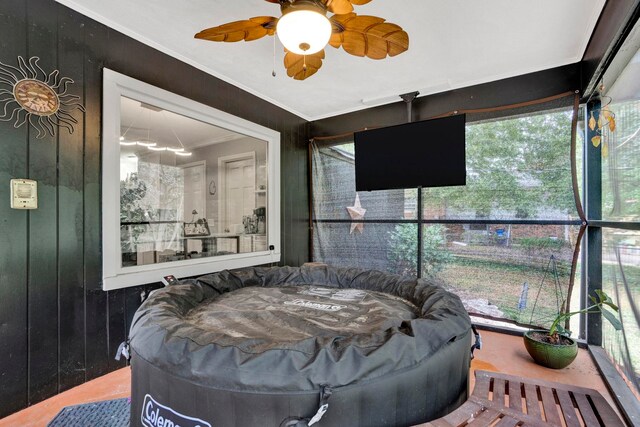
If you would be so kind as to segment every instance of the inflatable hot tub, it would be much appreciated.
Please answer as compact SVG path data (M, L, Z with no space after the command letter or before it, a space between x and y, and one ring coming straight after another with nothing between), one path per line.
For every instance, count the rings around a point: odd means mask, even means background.
M254 268L219 272L155 291L136 312L130 334L132 381L131 425L152 427L305 426L409 426L437 418L455 409L466 400L472 335L470 320L459 298L427 280L414 280L379 272L317 266L313 267Z

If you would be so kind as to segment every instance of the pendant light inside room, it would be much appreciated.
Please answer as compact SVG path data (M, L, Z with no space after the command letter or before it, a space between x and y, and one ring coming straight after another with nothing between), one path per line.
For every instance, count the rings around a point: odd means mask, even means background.
M120 145L125 146L133 146L135 145L145 147L150 151L156 151L160 152L165 151L171 152L178 156L191 156L192 152L186 151L184 145L170 124L170 117L166 117L166 111L160 108L140 102L140 107L146 111L147 123L147 135L146 140L128 140L126 136L137 120L138 116L131 123L119 138ZM151 139L151 112L159 113L163 115L163 123L168 125L171 132L179 145L160 145Z

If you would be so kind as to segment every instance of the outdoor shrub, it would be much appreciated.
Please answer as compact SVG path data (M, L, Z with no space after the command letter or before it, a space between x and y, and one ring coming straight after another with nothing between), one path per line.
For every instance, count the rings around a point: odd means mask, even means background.
M390 248L388 257L391 263L389 268L391 272L398 274L414 276L417 271L417 254L418 246L417 231L415 225L411 224L398 224L393 231L389 232ZM422 277L432 276L443 269L446 263L450 262L453 258L452 254L447 250L446 245L445 232L446 228L442 224L438 224L425 227L423 235L422 272Z

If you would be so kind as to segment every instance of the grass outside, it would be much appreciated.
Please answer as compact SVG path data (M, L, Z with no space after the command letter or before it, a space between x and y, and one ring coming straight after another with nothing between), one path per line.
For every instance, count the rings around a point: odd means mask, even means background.
M549 271L545 277L546 264L543 268L522 264L514 264L459 256L455 256L454 261L446 265L438 275L451 289L463 299L485 299L504 313L505 318L524 323L533 323L548 328L557 312L557 306L562 303L562 297L558 300L556 296L553 273ZM558 270L558 276L563 295L566 296L569 280L570 267L559 265ZM524 283L528 283L528 289L525 306L520 310L519 305ZM540 292L535 309L534 306L538 292Z
M457 255L451 263L447 264L438 276L449 288L463 299L485 299L504 313L505 318L524 323L533 323L547 328L557 313L553 277L548 275L541 289L540 284L545 273L545 268L511 264L484 259L475 259ZM604 326L604 341L603 346L617 363L623 364L623 351L625 339L629 350L629 357L637 376L640 376L640 329L636 323L630 300L618 277L618 299L615 293L612 269L616 266L605 264L603 268L603 276L604 290L619 304L621 318L625 328L625 336L620 332L616 331L605 321ZM630 293L636 303L640 300L640 268L626 265L625 273ZM559 270L559 279L565 295L569 280L570 267L563 264ZM529 288L526 308L519 311L518 306L524 282L529 283ZM538 289L540 294L534 313L533 307ZM578 308L578 298L573 298L573 310ZM574 289L574 296L577 296L578 289ZM580 285L576 278L576 288Z

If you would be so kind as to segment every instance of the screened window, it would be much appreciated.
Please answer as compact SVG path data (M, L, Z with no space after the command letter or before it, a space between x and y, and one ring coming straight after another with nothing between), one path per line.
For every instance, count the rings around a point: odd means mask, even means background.
M615 115L613 126L605 125L602 129L602 145L601 149L602 159L602 220L634 222L640 221L640 168L640 86L635 89L640 72L635 62L629 71L622 74L620 78L608 93L613 102L606 107ZM640 54L636 54L634 58L636 62L640 63Z
M620 51L620 56L629 55L627 64L603 95L600 103L593 104L591 112L598 123L594 135L601 137L599 146L593 139L587 146L593 153L593 164L600 162L599 175L601 188L586 193L595 202L601 201L601 217L596 216L599 212L593 213L591 220L596 243L601 241L601 266L594 266L594 271L602 277L602 288L620 308L618 316L622 323L623 331L615 331L608 322L602 321L602 346L636 393L640 397L640 82L640 53L637 49L637 27L633 34Z
M602 252L603 261L602 270L602 288L614 301L619 307L619 317L623 325L623 331L617 331L607 322L603 323L603 346L614 362L619 366L629 381L635 384L636 389L640 392L639 384L640 372L640 329L638 325L638 320L640 296L640 231L604 228Z
M353 141L316 141L312 143L313 201L313 260L333 265L370 268L402 275L435 278L461 297L469 311L483 317L543 325L548 324L570 292L571 272L581 222L576 208L571 171L571 130L573 114L570 97L561 99L549 110L519 114L516 110L511 117L491 118L472 115L466 129L467 183L466 187L424 188L419 195L417 189L364 192L355 193ZM573 292L574 307L579 306L579 289Z
M556 111L467 124L467 186L422 189L426 219L468 219L515 220L519 219L542 220L569 220L578 218L572 188L570 147L572 111L568 108Z

